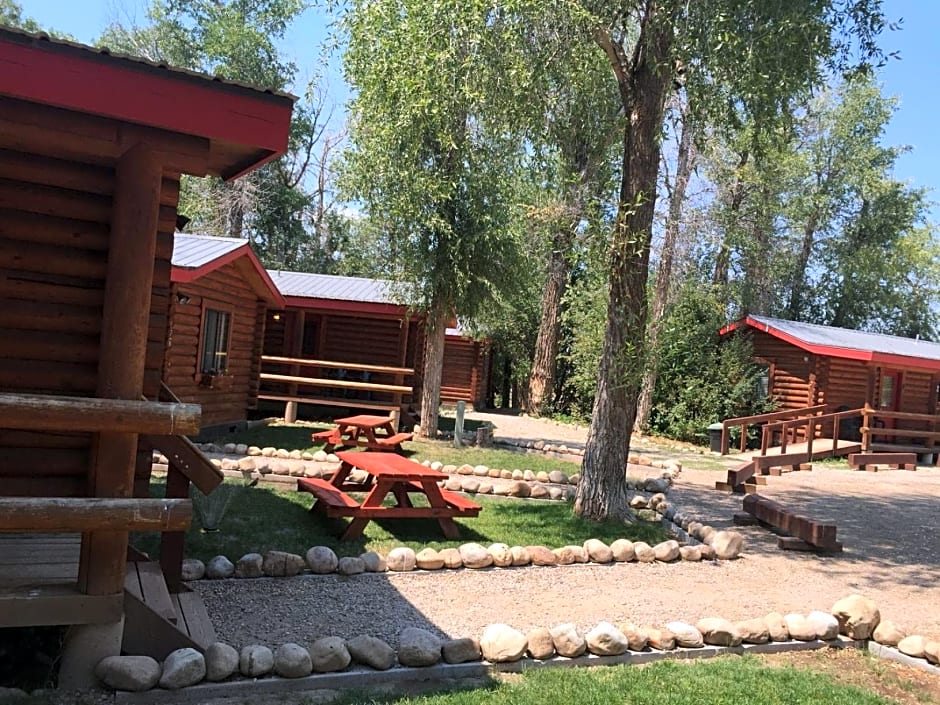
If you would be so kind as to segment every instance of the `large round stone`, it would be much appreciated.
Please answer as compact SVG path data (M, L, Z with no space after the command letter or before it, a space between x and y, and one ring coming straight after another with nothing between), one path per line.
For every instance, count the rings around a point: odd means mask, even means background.
M299 678L308 676L312 671L312 661L309 652L300 645L293 643L286 643L277 647L274 653L274 670L277 675L286 678Z
M270 648L262 645L250 645L242 648L239 659L239 670L243 676L255 678L265 675L271 672L274 666L274 658L273 653Z
M555 653L554 644L551 633L547 628L541 627L532 630L526 635L527 645L527 651L530 657L539 660L544 660L553 657Z
M861 595L853 594L836 602L833 606L831 611L834 617L838 620L841 633L846 635L853 639L867 639L871 637L880 622L880 612L873 601Z
M480 639L480 647L484 658L493 663L510 662L520 660L525 653L527 646L527 640L525 635L508 625L500 623L487 625Z
M625 653L630 646L627 637L611 623L602 621L585 635L586 647L591 653L601 656L610 656Z
M493 557L482 545L475 543L467 543L460 546L459 550L464 567L472 569L479 569L488 567L493 564Z
M110 656L101 660L95 668L95 674L100 681L110 688L123 691L140 692L154 688L160 680L161 674L161 666L156 660L148 656Z
M701 634L705 644L720 646L737 646L741 644L742 640L742 636L733 623L725 619L719 618L703 618L697 622L696 627Z
M384 641L376 637L367 635L361 635L349 640L346 644L347 650L354 661L377 670L387 670L394 665L396 658L394 650Z
M710 541L706 541L714 549L715 555L719 560L729 560L736 559L742 551L744 546L744 537L739 532L733 531L719 531L712 536ZM705 541L705 537L701 540Z
M248 553L241 557L235 564L235 578L255 578L260 577L264 574L262 568L263 562L263 557L257 553Z
M234 647L222 642L215 642L208 647L205 653L206 669L206 679L210 681L221 681L230 677L239 667L239 653Z
M590 561L603 564L609 563L614 560L614 555L612 549L599 539L591 538L584 542L583 547L587 554Z
M553 627L550 630L555 650L559 655L569 658L575 658L584 654L587 648L586 640L578 633L575 625L571 623L566 623Z
M235 573L235 564L224 556L217 556L214 558L210 558L208 563L206 563L206 577L216 580L223 578L231 578Z
M394 548L388 554L386 558L386 563L389 570L395 572L408 572L416 569L416 555L412 548L402 546Z
M424 629L413 627L407 627L399 634L398 660L404 666L413 666L417 667L430 666L439 662L441 658L442 641L436 634Z
M306 552L305 559L306 563L313 574L327 574L332 573L336 570L338 563L338 559L336 554L331 548L324 546L313 546Z
M479 661L482 655L479 642L473 638L457 638L443 641L441 648L443 659L446 663L453 664Z
M332 672L339 671L347 667L351 661L351 656L343 639L335 636L320 638L312 643L309 650L313 670L317 672Z

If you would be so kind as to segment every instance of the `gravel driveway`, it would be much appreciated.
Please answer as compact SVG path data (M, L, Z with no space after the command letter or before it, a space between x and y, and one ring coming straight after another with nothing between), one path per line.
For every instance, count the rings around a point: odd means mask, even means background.
M817 464L817 470L771 477L761 493L816 519L835 522L845 549L841 555L824 557L776 549L776 537L760 527L744 527L748 548L738 561L701 564L627 564L399 574L370 574L354 577L308 576L292 579L201 581L194 583L206 602L220 638L234 644L305 642L327 635L350 637L363 633L379 636L395 646L398 632L405 626L421 626L450 636L479 636L487 623L504 622L522 630L572 621L585 630L602 620L658 624L675 619L694 621L704 616L721 616L735 620L779 612L826 609L844 595L857 591L877 601L883 617L930 637L940 638L940 468L920 466L918 471L851 472ZM713 490L721 471L692 469L696 456L672 450L684 462L684 470L668 500L696 518L717 528L730 526L733 512L741 511L741 498ZM494 420L497 438L541 439L572 444L583 443L587 430L532 419L475 413L473 417Z

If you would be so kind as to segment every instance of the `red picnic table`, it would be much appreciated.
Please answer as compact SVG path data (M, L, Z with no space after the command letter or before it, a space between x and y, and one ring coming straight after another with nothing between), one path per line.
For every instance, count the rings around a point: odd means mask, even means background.
M396 433L392 417L363 414L334 420L338 427L329 430L313 433L311 437L313 442L325 441L324 450L331 453L336 446L364 447L374 451L401 451L401 443L412 439L412 433Z
M482 507L462 495L440 488L436 482L446 479L447 475L399 455L380 452L358 452L344 451L337 454L342 463L340 469L328 480L313 478L298 478L297 491L309 492L317 498L311 510L325 513L329 517L348 517L352 520L340 536L340 540L352 540L360 537L371 519L407 518L433 518L437 520L445 536L451 539L460 538L459 530L453 519L457 517L476 517ZM358 468L369 474L364 483L348 482L352 468ZM426 496L429 506L416 507L410 498L412 494ZM361 503L346 492L367 492ZM385 505L384 501L389 494L395 498L395 505Z

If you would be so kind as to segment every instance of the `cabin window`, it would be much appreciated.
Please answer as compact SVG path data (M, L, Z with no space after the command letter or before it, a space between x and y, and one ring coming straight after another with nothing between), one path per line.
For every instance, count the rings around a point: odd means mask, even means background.
M206 308L204 312L203 325L203 342L201 358L201 372L205 375L218 375L226 373L228 369L228 358L231 324L231 313L210 308Z
M759 370L756 379L757 393L758 399L764 399L770 396L770 385L771 369L770 365L759 365Z

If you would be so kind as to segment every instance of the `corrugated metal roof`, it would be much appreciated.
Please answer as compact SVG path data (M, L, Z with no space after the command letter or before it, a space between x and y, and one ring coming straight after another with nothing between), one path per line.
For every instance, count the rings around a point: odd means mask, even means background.
M940 360L940 343L861 331L779 319L761 316L751 315L749 319L777 330L812 345L818 345L935 360Z
M292 101L297 101L296 97L288 93L259 87L254 85L169 65L165 63L155 62L145 58L112 51L106 47L99 48L59 38L51 37L43 32L29 32L21 29L4 26L0 26L0 34L16 35L37 41L47 42L51 45L81 50L93 55L112 57L116 59L130 62L145 68L193 78L232 87L286 98Z
M267 270L282 295L299 297L397 305L405 305L395 294L393 282L386 280L308 273Z
M176 267L195 269L203 266L235 250L248 244L248 240L237 238L229 238L205 235L176 233L174 237L174 246L172 258L172 265Z

